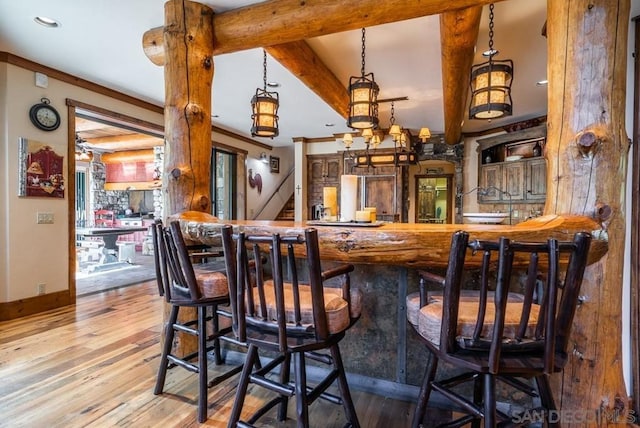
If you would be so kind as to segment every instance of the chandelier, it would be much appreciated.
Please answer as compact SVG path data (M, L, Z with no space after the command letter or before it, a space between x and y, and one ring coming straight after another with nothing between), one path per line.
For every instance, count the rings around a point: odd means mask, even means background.
M373 73L365 74L365 28L362 28L361 76L351 76L348 89L350 97L349 110L349 114L347 124L350 128L357 129L376 128L379 122L378 117L378 108L377 97L379 92L379 88L374 79Z
M509 60L497 61L493 59L499 52L493 48L494 24L494 4L490 4L489 27L489 49L483 53L483 56L488 57L488 61L480 64L474 65L471 70L471 100L469 110L469 119L493 119L512 115L511 85L513 76L513 62Z
M267 92L267 58L266 51L263 49L263 89L258 88L251 101L252 111L252 122L251 133L253 137L268 137L272 138L278 136L278 114L279 100L277 92Z

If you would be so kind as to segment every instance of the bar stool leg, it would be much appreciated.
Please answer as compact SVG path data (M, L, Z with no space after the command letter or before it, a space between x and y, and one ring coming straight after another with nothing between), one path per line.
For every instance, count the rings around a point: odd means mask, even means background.
M248 348L244 365L237 387L235 400L233 405L227 427L230 428L235 428L240 418L241 413L249 383L251 373L258 357L258 348L251 343Z
M198 421L201 423L205 422L207 418L208 380L208 373L206 349L207 336L206 327L206 306L200 306L198 309L198 363L199 385L198 410Z
M436 356L430 352L429 353L428 360L426 369L415 410L411 428L419 428L421 425L425 415L431 391L431 383L434 379L438 364L438 360Z
M291 361L291 353L286 353L280 367L280 383L286 385L290 382ZM278 409L278 421L285 421L287 417L287 409L288 405L289 397L283 395L281 398L281 402Z
M156 383L154 391L154 395L160 395L163 391L167 371L169 363L168 356L171 351L175 334L174 325L177 321L178 314L179 310L179 306L172 306L169 319L165 326L165 335L163 347L159 365Z
M297 428L305 428L309 427L308 403L306 387L307 387L306 380L306 370L305 357L303 352L297 352L294 356L294 366L296 382L295 383L296 402L297 424Z
M496 408L495 385L496 381L494 375L486 373L488 374L484 374L484 424L485 427L496 427Z
M341 394L342 402L346 417L349 421L352 428L359 428L360 426L350 392L338 344L334 344L330 349L331 355L333 360L333 364L338 373L338 386Z

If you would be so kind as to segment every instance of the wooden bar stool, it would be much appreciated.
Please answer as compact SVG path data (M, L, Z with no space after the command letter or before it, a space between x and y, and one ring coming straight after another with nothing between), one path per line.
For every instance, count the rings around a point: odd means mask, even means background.
M296 396L297 427L309 427L308 407L319 397L343 406L349 426L360 427L351 397L338 345L351 325L360 317L361 291L351 288L348 275L353 269L353 265L342 265L324 273L321 268L317 229L307 229L304 236L281 236L277 234L266 236L247 236L243 233L233 237L231 225L222 229L222 238L228 277L234 329L239 339L248 344L247 355L227 427L249 427L271 409L278 406L278 420L285 421L288 399ZM240 419L249 383L270 390L276 396L244 420ZM329 368L325 371L326 377L314 386L307 384L306 359L326 364ZM255 366L264 350L272 359L263 366ZM328 393L327 388L337 380L340 396ZM324 283L333 277L342 280L338 287L331 287ZM298 268L303 264L295 256L304 257L308 272ZM290 361L294 359L294 379L290 379ZM267 263L251 263L251 260L261 260L266 252ZM275 376L269 375L279 368Z
M496 382L500 381L541 401L543 412L537 411L546 416L557 409L549 383L549 378L553 373L561 371L567 362L569 338L592 237L587 233L577 233L571 242L562 242L552 239L539 243L515 242L503 237L498 242L470 241L468 233L460 231L453 234L446 276L442 277L425 271L420 271L420 304L418 314L408 314L408 319L426 346L429 356L413 420L412 427L429 426L423 420L431 391L436 390L454 403L463 415L454 421L447 423L446 427L459 427L471 423L477 428L483 420L485 428L506 425L518 420L518 415L505 414L496 410ZM480 258L480 289L471 293L462 291L464 264L472 257ZM443 361L465 372L444 380L434 380L439 361ZM441 295L429 297L425 289L427 284L437 285L443 288ZM455 388L467 382L472 382L471 397L467 397ZM523 292L521 298L509 297L509 289L519 282ZM415 302L415 296L409 296L407 301ZM536 387L529 384L530 378L535 381ZM555 426L554 420L546 420L549 424Z
M207 353L212 351L217 365L223 364L220 339L238 344L234 337L227 337L232 327L220 328L220 317L230 317L230 313L219 308L230 303L226 275L222 272L195 272L186 246L181 233L178 222L173 222L165 229L160 221L156 221L152 230L154 245L154 254L159 293L171 307L169 318L164 328L164 340L154 393L157 395L163 392L167 370L177 366L198 374L199 379L198 396L198 422L204 422L207 418L207 392L209 388L240 372L242 366L236 366L213 379L208 380L208 362ZM197 351L184 357L171 353L176 332L197 337ZM178 317L180 309L185 307L196 308L197 318L186 321L179 321ZM209 323L211 334L206 330Z

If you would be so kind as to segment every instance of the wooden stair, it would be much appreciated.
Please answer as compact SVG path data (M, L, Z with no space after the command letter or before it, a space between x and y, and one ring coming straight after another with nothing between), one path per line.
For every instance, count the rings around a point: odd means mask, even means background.
M295 199L293 193L290 198L284 206L276 218L276 220L281 220L294 221L295 215Z

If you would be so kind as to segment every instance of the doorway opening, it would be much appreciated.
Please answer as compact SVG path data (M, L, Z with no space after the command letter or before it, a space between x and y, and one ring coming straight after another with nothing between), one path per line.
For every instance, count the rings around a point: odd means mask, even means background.
M161 178L157 173L154 162L154 148L163 148L163 127L95 107L69 101L69 121L75 132L69 136L69 159L75 159L75 163L70 163L69 177L74 181L67 186L71 192L69 204L73 206L70 222L70 266L69 273L70 291L74 297L151 280L155 277L155 272L151 241L148 228L153 223L156 207L154 192L161 198ZM100 228L109 230L100 234Z
M415 223L452 223L452 190L453 174L442 174L440 175L415 175Z

